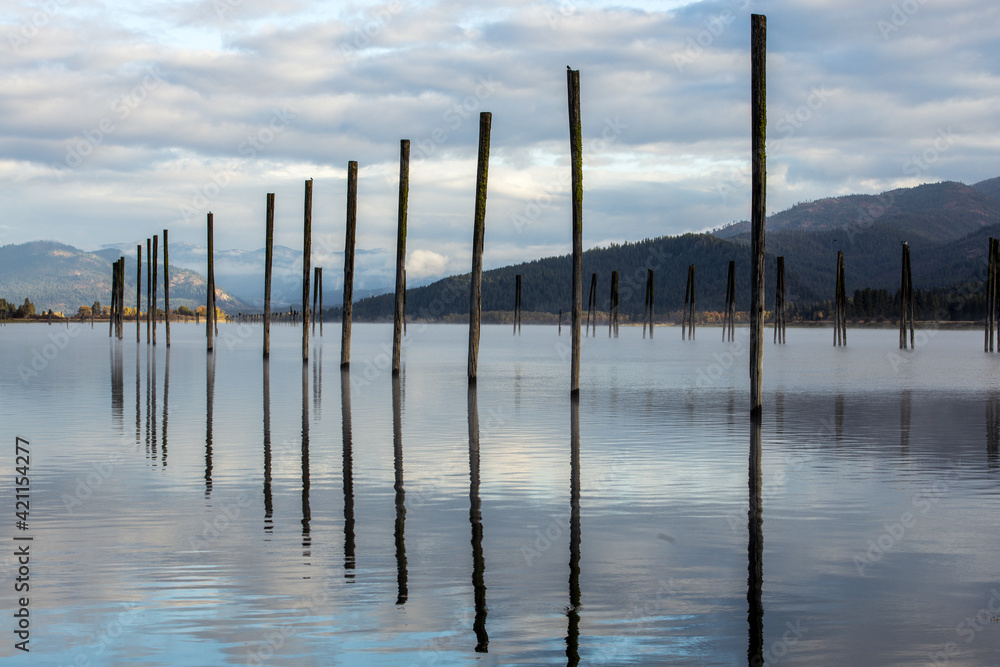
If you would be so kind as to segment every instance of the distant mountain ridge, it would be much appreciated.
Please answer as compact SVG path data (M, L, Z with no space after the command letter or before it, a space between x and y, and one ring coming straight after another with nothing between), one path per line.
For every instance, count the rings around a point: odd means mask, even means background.
M767 232L792 231L820 232L869 225L877 221L890 221L898 227L917 226L923 236L940 241L957 240L984 227L1000 223L1000 177L969 186L955 182L943 182L893 190L877 195L848 195L801 203L767 218ZM730 238L750 232L750 221L739 221L713 232L721 238Z
M39 312L51 309L70 315L75 314L80 306L100 301L104 306L111 303L111 265L124 254L113 248L88 252L54 241L35 241L27 243L0 247L0 297L12 303L18 304L28 297ZM170 270L170 305L173 310L183 305L193 309L205 303L208 284L204 276L193 271L171 265ZM126 257L125 304L134 307L136 301L136 258L134 252ZM217 289L217 306L229 314L248 309L248 305L223 289ZM161 273L158 306L163 308L163 290ZM143 292L146 288L146 257L143 261ZM162 254L158 263L162 273ZM143 308L147 307L143 296Z

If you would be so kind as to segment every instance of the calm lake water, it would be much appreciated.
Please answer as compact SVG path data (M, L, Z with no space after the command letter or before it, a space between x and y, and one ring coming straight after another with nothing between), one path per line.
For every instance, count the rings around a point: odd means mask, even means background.
M172 346L137 344L128 325L125 341L111 341L104 328L15 325L0 328L0 403L7 454L0 458L8 546L0 560L5 616L0 654L15 664L86 665L324 665L565 664L788 665L992 665L1000 652L1000 355L983 354L981 331L930 331L917 335L917 350L899 351L894 330L850 330L848 348L833 348L830 329L789 329L785 346L765 344L764 407L757 469L748 414L747 329L725 344L718 328L701 328L695 341L682 341L679 328L659 328L651 341L636 327L584 339L581 400L569 401L569 330L527 325L518 338L506 327L483 327L478 390L467 391L467 327L411 324L398 383L388 373L392 325L355 325L351 375L339 372L339 323L314 340L308 365L300 362L300 328L274 326L270 363L261 362L261 328L221 325L216 353L207 360L202 326L172 325ZM14 537L30 535L30 655L15 650ZM31 442L29 530L14 529L14 437Z

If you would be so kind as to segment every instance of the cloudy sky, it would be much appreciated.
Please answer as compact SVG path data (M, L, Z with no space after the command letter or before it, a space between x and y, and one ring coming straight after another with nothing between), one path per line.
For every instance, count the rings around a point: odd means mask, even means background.
M566 66L581 70L585 165L584 240L586 246L708 229L749 216L749 25L751 12L768 16L768 211L778 211L805 200L945 180L971 183L1000 175L1000 7L994 0L754 0L637 2L501 0L488 7L452 0L324 3L289 0L217 0L134 3L93 0L0 3L1 243L53 238L85 249L139 241L167 227L173 240L204 244L205 212L215 212L216 248L252 250L263 246L265 194L277 193L276 242L301 249L303 180L314 178L314 261L338 276L343 245L347 161L360 162L358 247L387 252L365 255L366 274L390 276L395 236L399 140L411 139L408 269L412 281L469 270L479 111L493 112L485 261L487 268L570 251L570 229Z

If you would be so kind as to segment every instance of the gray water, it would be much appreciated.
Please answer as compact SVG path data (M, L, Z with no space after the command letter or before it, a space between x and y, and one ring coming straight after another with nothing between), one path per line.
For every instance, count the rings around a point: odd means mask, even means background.
M87 324L69 330L53 325L11 325L0 329L0 405L8 454L0 458L8 537L31 535L30 655L14 650L16 565L12 547L0 559L6 615L1 653L14 664L249 665L633 664L740 665L756 663L799 665L988 665L1000 654L998 492L1000 473L1000 356L983 354L981 332L919 332L916 351L899 351L893 330L850 330L848 348L833 348L831 330L791 329L785 346L766 345L760 460L754 461L748 397L746 329L724 344L718 328L701 328L695 341L682 341L679 328L659 328L651 341L636 327L584 339L580 401L569 399L569 332L541 326L483 328L478 388L469 393L466 377L467 327L411 324L398 383L388 371L391 325L355 325L351 375L340 373L339 325L328 325L302 365L299 328L273 327L271 360L262 364L260 328L221 324L216 353L207 359L203 327L172 325L172 348L135 343L133 328L121 343ZM14 528L14 436L31 442L31 511L28 531ZM757 496L761 514L747 514Z

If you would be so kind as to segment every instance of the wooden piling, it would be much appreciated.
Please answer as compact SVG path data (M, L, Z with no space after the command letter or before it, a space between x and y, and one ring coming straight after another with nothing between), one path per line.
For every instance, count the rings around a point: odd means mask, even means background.
M908 315L909 327L910 349L915 349L914 342L914 325L912 276L910 248L907 243L905 250L906 274L907 286L906 284L907 295Z
M731 343L734 339L735 305L735 261L730 260L728 268L725 309L723 327L723 341L729 340Z
M513 322L513 334L516 335L519 333L521 320L521 296L522 292L521 288L522 284L521 280L522 278L521 274L516 274L515 279L515 298Z
M899 334L899 349L907 349L907 342L911 350L914 346L912 291L912 280L910 272L910 256L908 243L903 242L902 247L902 265L901 272ZM909 326L909 339L907 339L907 326Z
M142 294L141 289L142 267L142 244L137 244L137 273L136 296L137 300L136 317L136 329L137 343L141 343L141 306Z
M207 350L211 352L214 348L215 293L214 274L214 216L210 211L207 215L207 284L206 307L206 326Z
M619 314L618 301L618 271L612 271L611 280L611 288L609 306L609 337L618 337L618 318Z
M155 347L157 339L157 319L156 306L158 299L158 235L153 235L153 254L151 258L153 279L152 283L152 302L151 306L152 328L152 343Z
M313 272L313 287L312 302L311 325L311 334L315 337L316 329L316 313L318 297L321 268L319 267L314 267Z
M169 296L169 274L168 251L168 229L163 229L163 265L164 301L166 346L169 348L171 339L170 334L170 319Z
M271 315L271 294L272 272L273 246L274 219L275 197L274 193L267 193L266 198L265 256L264 293L263 338L263 356L266 360L269 356Z
M561 336L562 321L563 315L563 310L559 308L558 319L558 335Z
M400 143L400 166L398 188L397 252L396 257L396 271L394 317L392 372L393 376L398 376L400 369L400 362L404 314L406 241L407 225L408 181L410 141L403 138Z
M752 253L750 351L751 415L757 419L761 417L762 403L763 356L762 335L764 299L766 172L765 138L766 134L766 16L753 13L751 17L751 115L752 149L752 199L751 216L752 232L751 247Z
M322 338L323 332L323 271L321 266L319 269L318 283L315 289L319 296L319 323L320 335Z
M572 284L573 294L571 362L571 394L578 394L580 387L580 330L582 303L582 278L583 246L582 241L583 219L582 211L583 201L582 138L580 104L580 88L579 71L568 69L567 74L569 125L572 179L572 211L573 269Z
M597 311L597 274L593 272L591 281L590 294L588 300L588 326L591 321L591 315L593 315L593 328L592 335L596 337Z
M307 363L309 354L309 304L310 282L311 246L311 225L312 203L313 180L309 179L305 181L304 206L304 221L303 264L302 307L302 361Z
M649 276L647 273L647 280L645 288L642 320L643 326L643 337L645 340L648 319L649 303Z
M648 322L649 324L649 336L652 341L654 330L655 290L654 270L649 267L647 277L648 282L649 304Z
M348 161L348 180L346 214L345 250L342 319L341 368L349 368L350 360L351 332L353 301L353 284L356 229L357 194L358 161Z
M987 265L988 265L986 283L986 304L984 352L992 352L993 332L995 321L995 290L996 286L995 281L995 247L996 239L990 236L988 242Z
M146 301L147 305L146 320L146 340L147 344L151 344L152 310L152 264L150 260L152 256L152 239L147 237L146 244L147 270L146 275L147 280L146 287Z
M691 340L694 340L695 334L695 324L694 322L696 309L695 292L695 264L689 265L686 293L685 298L685 311L682 317L682 339L684 339L686 329L686 337Z
M477 166L476 195L474 210L474 226L472 264L470 287L470 317L468 363L468 378L470 383L475 383L477 376L481 317L482 267L482 258L484 245L485 222L491 127L491 112L481 112Z
M118 265L117 260L112 264L111 304L109 310L109 337L113 337L114 333L115 312L118 290L118 270Z

